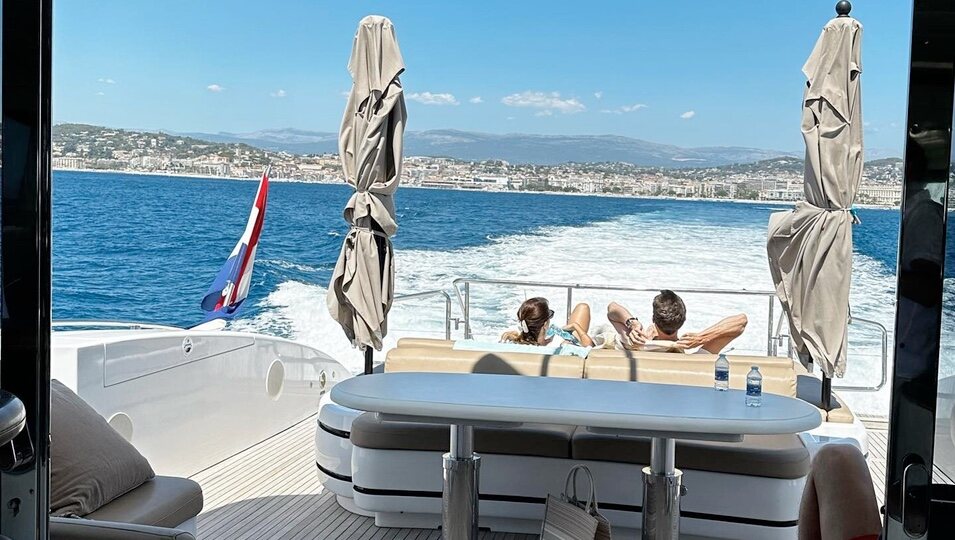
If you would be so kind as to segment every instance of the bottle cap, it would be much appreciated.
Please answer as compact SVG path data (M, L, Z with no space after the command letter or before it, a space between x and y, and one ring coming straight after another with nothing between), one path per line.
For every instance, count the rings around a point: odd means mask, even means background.
M751 365L751 369L758 371L758 367L757 365L753 365L752 367Z

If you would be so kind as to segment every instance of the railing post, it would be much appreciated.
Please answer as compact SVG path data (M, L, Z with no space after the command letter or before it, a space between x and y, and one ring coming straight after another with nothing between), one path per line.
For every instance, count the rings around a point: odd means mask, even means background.
M767 356L776 356L776 347L773 332L774 306L774 296L768 296L769 300L768 311L768 327L767 331L768 335L768 341Z
M573 307L573 287L569 286L567 288L567 321L565 322L570 323L570 317Z
M445 293L444 295L445 303L445 340L452 340L451 322L452 312L452 306L451 299L449 295Z
M465 330L465 339L471 339L472 337L470 321L470 282L465 281L464 286L464 308Z

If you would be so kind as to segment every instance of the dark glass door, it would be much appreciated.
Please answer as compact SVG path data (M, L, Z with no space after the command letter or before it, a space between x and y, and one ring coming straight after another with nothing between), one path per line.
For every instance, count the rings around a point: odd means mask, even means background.
M938 0L916 0L914 5L901 229L899 245L894 367L886 483L886 537L891 540L910 538L951 538L954 533L949 522L952 512L942 511L946 495L944 471L953 469L952 439L941 438L943 425L947 431L951 408L943 402L949 380L938 380L955 367L952 352L940 348L942 333L955 323L951 315L955 290L946 279L946 248L955 238L947 238L948 192L952 158L951 135L955 87L955 3ZM955 268L948 264L949 274Z
M2 3L2 132L2 188L0 192L0 279L2 283L0 318L0 388L22 399L26 415L26 425L11 445L0 447L0 536L18 539L47 539L49 498L50 348L50 202L51 68L52 0L8 0Z

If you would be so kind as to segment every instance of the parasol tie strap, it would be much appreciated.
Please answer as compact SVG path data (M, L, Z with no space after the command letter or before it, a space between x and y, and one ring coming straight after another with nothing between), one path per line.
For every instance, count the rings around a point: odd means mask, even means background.
M852 224L860 224L862 223L855 208L849 207L851 208L823 208L821 209L827 212L845 212L849 214L851 218Z
M351 226L349 233L356 232L366 232L386 239L390 238L385 233L368 227L355 226Z

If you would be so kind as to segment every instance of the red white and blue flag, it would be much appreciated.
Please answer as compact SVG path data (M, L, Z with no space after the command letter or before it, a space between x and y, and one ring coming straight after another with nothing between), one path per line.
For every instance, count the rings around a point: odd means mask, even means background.
M263 173L245 231L224 265L218 273L213 283L202 300L201 307L206 313L206 321L217 319L232 319L248 295L250 287L257 246L263 228L268 192L270 167Z

